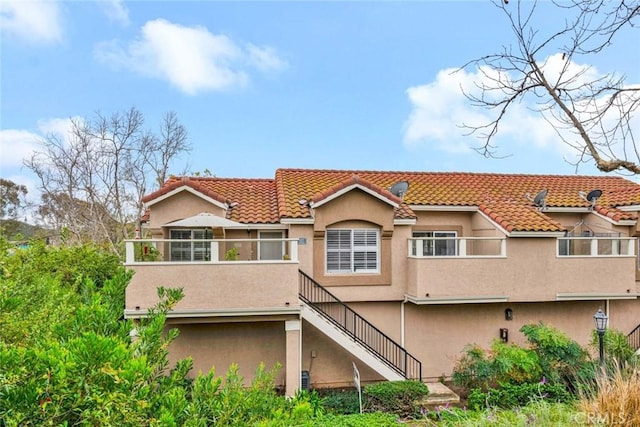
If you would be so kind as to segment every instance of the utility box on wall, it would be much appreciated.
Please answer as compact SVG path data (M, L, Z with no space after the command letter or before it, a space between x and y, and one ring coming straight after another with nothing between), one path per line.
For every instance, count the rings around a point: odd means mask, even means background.
M508 329L506 328L500 328L500 335L499 335L501 340L506 343L508 342Z
M310 391L310 375L308 371L302 371L301 374L301 389L306 391Z

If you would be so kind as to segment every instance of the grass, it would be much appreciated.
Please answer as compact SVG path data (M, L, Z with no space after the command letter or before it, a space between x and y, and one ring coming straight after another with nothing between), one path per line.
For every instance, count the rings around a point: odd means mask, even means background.
M616 364L611 370L604 369L599 372L593 385L585 390L579 403L579 407L589 420L598 423L615 426L640 426L640 371L638 367L620 367Z

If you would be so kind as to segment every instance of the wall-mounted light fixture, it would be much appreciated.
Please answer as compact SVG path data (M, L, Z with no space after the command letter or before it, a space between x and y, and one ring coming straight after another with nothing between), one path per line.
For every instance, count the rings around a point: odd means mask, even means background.
M513 311L511 308L507 308L506 310L505 308L505 320L509 321L513 320Z

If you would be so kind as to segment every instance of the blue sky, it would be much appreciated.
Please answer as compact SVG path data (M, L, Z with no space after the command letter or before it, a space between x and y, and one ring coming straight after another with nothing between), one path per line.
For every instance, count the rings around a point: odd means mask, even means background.
M174 110L188 131L193 151L175 163L172 172L209 170L219 177L273 177L275 169L283 167L349 169L498 172L572 174L576 169L562 159L573 156L544 121L522 104L508 120L498 139L504 159L485 159L470 148L479 143L460 128L460 122L482 117L483 112L472 108L460 93L460 85L468 85L477 77L473 69L452 74L452 70L477 57L498 51L513 39L504 16L488 1L284 2L153 1L39 2L2 0L1 21L0 176L33 187L34 180L21 166L22 158L37 148L37 141L49 132L64 133L70 117L92 117L97 110L106 115L135 107L143 113L150 128L158 126L164 113ZM637 30L621 33L606 52L590 59L593 73L615 72L627 74L630 83L640 83L640 34ZM564 17L547 1L538 9L543 34ZM593 167L583 166L577 171L582 174L596 173Z

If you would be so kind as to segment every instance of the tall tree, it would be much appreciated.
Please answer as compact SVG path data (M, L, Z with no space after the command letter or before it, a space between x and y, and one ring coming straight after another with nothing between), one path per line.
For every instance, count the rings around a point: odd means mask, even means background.
M589 67L579 63L605 51L622 31L634 31L640 15L640 0L575 0L571 2L553 2L558 15L566 17L559 26L547 32L549 21L558 22L539 13L536 2L523 1L494 0L494 5L502 11L512 31L514 41L503 46L500 51L472 60L461 68L476 67L483 77L481 82L476 82L477 92L466 92L467 98L475 105L490 111L493 115L491 121L478 125L462 124L483 141L477 151L488 157L499 156L494 138L516 104L524 102L543 116L555 130L562 141L577 150L578 158L575 165L592 161L603 172L621 171L640 174L640 148L636 144L634 133L640 132L640 118L637 113L640 106L640 85L630 85L624 76L614 72L596 76ZM630 55L638 55L638 45L627 46Z
M0 178L0 219L15 219L20 213L25 204L25 198L27 194L27 190L26 186L19 184L7 179Z
M186 131L172 111L165 116L157 134L146 128L143 114L134 108L107 116L97 113L94 119L75 118L71 120L71 128L68 135L48 135L43 143L41 151L36 152L24 164L39 177L42 202L39 212L47 222L59 228L66 228L71 238L78 241L90 240L110 243L114 250L121 239L132 237L134 226L143 213L142 195L155 189L165 180L172 162L181 155L191 150Z

